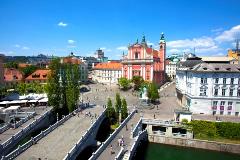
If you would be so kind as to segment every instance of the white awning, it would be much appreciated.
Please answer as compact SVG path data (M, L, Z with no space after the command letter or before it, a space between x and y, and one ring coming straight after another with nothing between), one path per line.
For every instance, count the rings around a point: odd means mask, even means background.
M3 112L9 112L18 110L20 107L21 106L11 106L3 110Z
M9 101L3 101L1 102L0 103L1 104L5 104L5 105L9 103Z
M48 98L44 98L38 101L39 102L48 102Z
M38 100L29 100L28 103L34 103L38 102Z

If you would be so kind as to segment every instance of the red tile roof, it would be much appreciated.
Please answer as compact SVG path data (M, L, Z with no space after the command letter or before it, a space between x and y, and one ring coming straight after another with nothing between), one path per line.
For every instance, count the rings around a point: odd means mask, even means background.
M19 63L18 66L20 68L25 68L29 66L31 66L31 64L23 63Z
M105 62L107 63L99 63L93 68L96 69L102 69L117 70L121 70L122 66L123 65L119 62L107 62L109 63Z
M37 70L26 78L24 79L27 80L47 80L47 76L50 72L50 70L43 69L39 69Z
M20 71L14 68L4 68L4 81L8 82L15 81L21 81L23 78L23 73Z
M160 53L158 51L152 48L148 48L147 46L146 50L147 54L152 54L154 58L155 57L158 57L158 53Z

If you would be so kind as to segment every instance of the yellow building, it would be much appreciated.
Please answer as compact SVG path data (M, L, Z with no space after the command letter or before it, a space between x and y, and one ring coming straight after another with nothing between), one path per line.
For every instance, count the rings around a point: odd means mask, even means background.
M236 49L232 49L228 50L228 57L232 57L238 60L239 62L240 60L240 53L239 44L239 40L236 40Z
M232 57L239 60L240 56L240 51L238 51L235 49L231 49L229 50L228 51L228 57Z

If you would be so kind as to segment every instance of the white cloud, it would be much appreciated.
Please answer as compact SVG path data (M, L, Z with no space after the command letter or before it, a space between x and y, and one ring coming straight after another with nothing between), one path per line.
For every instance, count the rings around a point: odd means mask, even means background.
M221 50L222 49L217 46L211 46L213 47L203 48L196 48L195 52L198 53L206 53L204 54L211 53L215 53Z
M76 48L78 46L72 45L68 45L67 48Z
M31 48L24 46L21 48L24 50L29 50Z
M71 44L75 43L75 41L73 40L68 40L68 43Z
M222 42L227 42L235 40L240 34L240 25L238 25L233 27L229 30L227 30L223 32L218 36L215 38L215 40L221 43Z
M192 40L188 39L172 41L167 42L167 46L171 48L199 48L210 47L215 46L215 43L213 39L209 37L203 37L199 38L193 38Z
M125 46L120 46L115 49L123 51L125 51L129 49Z
M13 45L17 48L20 48L20 45L18 44Z
M223 30L223 28L215 28L217 29L212 29L211 32L219 32Z
M58 26L65 27L69 24L63 22L59 22L58 25Z
M173 49L168 50L168 52L172 54L175 53L181 52L181 50L175 48Z

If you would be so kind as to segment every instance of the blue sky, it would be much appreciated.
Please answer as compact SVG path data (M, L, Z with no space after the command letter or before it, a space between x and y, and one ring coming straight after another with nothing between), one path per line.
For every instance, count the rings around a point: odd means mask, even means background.
M240 0L200 0L190 1L170 0L166 1L154 0L103 0L99 1L95 0L0 0L0 53L7 55L36 55L40 53L61 56L67 55L72 51L77 55L92 55L96 49L100 48L104 49L106 55L111 58L118 59L129 43L133 43L144 34L148 42L156 48L160 37L161 31L165 33L167 44L167 54L176 53L189 52L196 48L196 54L201 56L208 55L227 55L227 49L234 47L234 39L240 36L240 14L239 10Z

